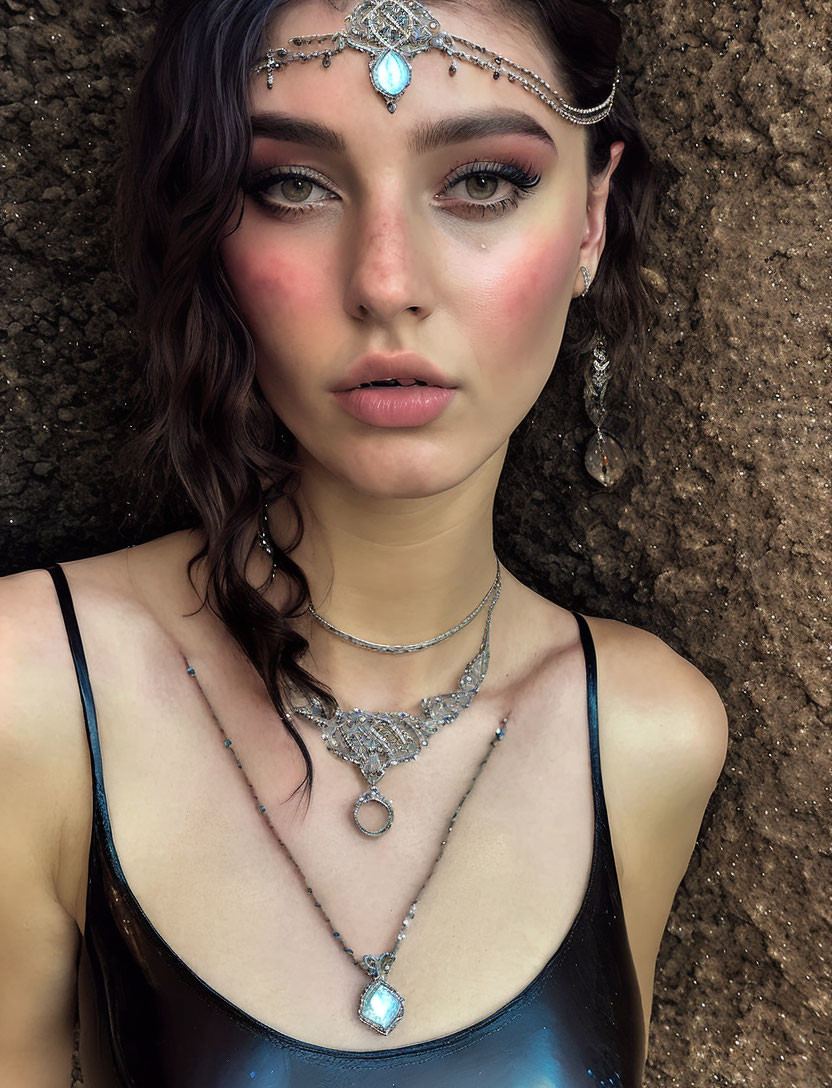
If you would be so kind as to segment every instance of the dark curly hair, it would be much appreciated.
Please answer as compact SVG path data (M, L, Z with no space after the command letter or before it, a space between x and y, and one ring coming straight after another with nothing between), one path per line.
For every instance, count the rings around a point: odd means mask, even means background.
M290 502L298 479L291 441L255 381L255 350L219 257L223 230L235 208L250 153L249 70L266 49L265 29L284 0L170 0L161 12L127 116L126 141L117 190L115 255L136 296L145 425L129 444L126 457L134 468L142 515L176 505L204 535L204 543L187 567L205 559L207 582L202 606L213 609L261 676L271 700L304 757L309 800L314 775L307 747L287 716L287 684L334 710L333 695L298 663L308 645L289 622L304 610L310 593L303 571L290 557L303 529L295 502L299 537L275 555L278 571L291 590L283 612L272 606L244 575L263 501L282 497ZM621 139L627 144L610 189L605 250L590 294L570 310L560 354L572 359L588 351L599 333L605 336L617 370L629 369L639 356L650 317L650 294L641 263L655 199L649 151L625 90L620 86L610 116L585 130L589 175L600 175L608 164L610 144ZM576 106L593 106L607 96L615 74L621 37L620 20L599 0L493 0L493 8L546 42L563 91Z

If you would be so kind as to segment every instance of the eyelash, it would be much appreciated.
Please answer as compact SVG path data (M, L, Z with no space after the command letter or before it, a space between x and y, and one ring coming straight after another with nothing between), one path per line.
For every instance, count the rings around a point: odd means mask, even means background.
M498 218L518 206L520 199L530 196L541 179L540 173L532 173L532 168L509 159L501 163L479 161L454 168L441 193L443 194L460 182L474 176L496 176L511 183L512 191L509 196L497 201L487 202L476 202L460 205L466 209L476 209L481 218ZM302 167L272 169L249 178L244 185L244 191L269 213L278 218L296 218L319 207L328 200L310 202L300 205L278 205L269 201L263 194L282 181L293 179L309 180L319 187L331 191L318 180L314 172ZM465 211L462 217L473 218L469 211Z

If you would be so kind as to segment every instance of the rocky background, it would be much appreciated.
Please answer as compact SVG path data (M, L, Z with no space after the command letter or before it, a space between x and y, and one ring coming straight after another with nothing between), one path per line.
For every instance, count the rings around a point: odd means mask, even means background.
M656 155L663 196L650 263L663 300L637 389L645 425L634 437L620 406L621 426L630 437L631 470L616 490L605 492L584 474L581 450L591 432L581 408L578 377L562 369L514 443L499 502L499 551L518 576L566 606L622 619L654 631L711 677L725 701L732 725L728 758L663 940L656 978L647 1085L812 1088L832 1084L830 749L830 393L832 389L830 197L830 6L818 0L656 0L614 5L627 24L625 77ZM2 573L111 550L176 526L132 524L131 499L111 466L128 427L135 393L129 296L111 259L108 233L120 123L155 6L147 0L0 0L0 159L2 419L0 524Z

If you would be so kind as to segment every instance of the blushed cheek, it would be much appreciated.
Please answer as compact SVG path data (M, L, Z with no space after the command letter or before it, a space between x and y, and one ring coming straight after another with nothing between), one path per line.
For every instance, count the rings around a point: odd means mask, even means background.
M495 335L512 333L520 342L534 343L545 333L547 326L556 329L562 310L563 318L571 296L578 246L567 236L555 236L527 242L522 249L510 257L501 254L499 274L490 285L490 310L493 323L492 330Z
M301 313L314 323L326 312L331 312L331 302L327 302L326 276L319 262L299 258L288 246L279 250L256 243L246 244L241 241L235 245L226 244L222 252L223 262L238 304L256 341L266 345L276 338L291 332L291 319Z

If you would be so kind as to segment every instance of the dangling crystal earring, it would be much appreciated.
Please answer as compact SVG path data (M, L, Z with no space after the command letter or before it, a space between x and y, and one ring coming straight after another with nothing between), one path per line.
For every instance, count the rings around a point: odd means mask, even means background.
M584 401L587 413L596 430L585 447L584 462L588 474L607 489L613 487L623 476L627 466L627 456L625 450L616 438L601 428L606 416L605 397L610 378L610 360L606 353L606 344L604 338L600 337L593 348L584 383ZM585 289L581 297L587 294L592 281L589 271L582 265L581 270L584 277Z

